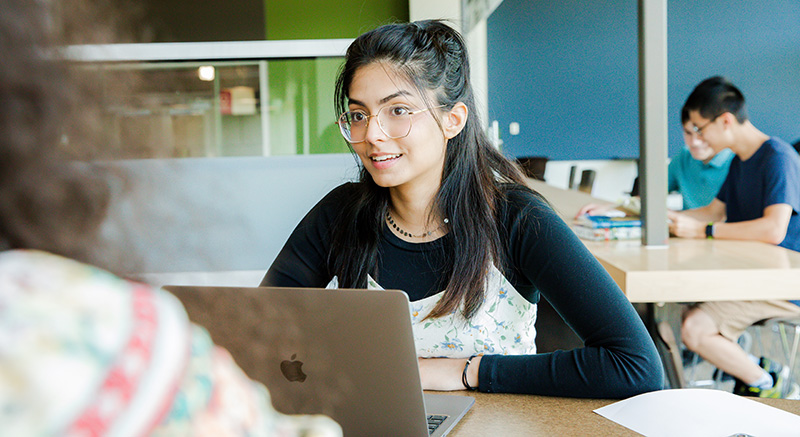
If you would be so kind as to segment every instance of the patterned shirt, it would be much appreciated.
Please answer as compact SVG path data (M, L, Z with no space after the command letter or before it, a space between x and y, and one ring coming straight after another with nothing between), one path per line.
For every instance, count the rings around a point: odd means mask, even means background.
M443 296L443 292L409 303L417 356L425 358L467 358L474 355L494 354L511 355L536 354L535 335L536 305L526 301L503 276L497 268L493 266L487 282L485 299L474 316L469 320L465 320L457 310L443 317L425 319ZM384 290L373 278L368 277L368 289ZM325 288L338 288L338 278L334 278Z
M268 390L250 379L236 366L228 352L215 346L204 329L190 323L179 301L162 290L124 280L99 269L44 252L15 250L0 253L0 434L17 436L38 435L98 436L103 435L138 436L289 436L300 435L339 436L342 430L331 419L320 416L286 416L272 409Z

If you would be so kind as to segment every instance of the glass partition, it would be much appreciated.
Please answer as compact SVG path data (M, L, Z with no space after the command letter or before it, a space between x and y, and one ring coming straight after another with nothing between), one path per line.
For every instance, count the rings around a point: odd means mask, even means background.
M117 159L192 157L304 155L323 153L346 153L348 149L334 122L336 118L333 101L335 79L343 60L342 54L347 41L341 41L332 48L309 53L305 45L286 42L280 46L267 42L225 43L184 43L70 47L66 54L75 61L76 68L88 69L102 86L107 118L104 127L108 131L110 154Z

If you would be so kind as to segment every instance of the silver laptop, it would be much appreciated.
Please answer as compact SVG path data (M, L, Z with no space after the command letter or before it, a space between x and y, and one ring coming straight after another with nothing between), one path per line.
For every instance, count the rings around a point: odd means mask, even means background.
M342 425L345 436L445 436L474 404L474 398L467 396L422 393L412 331L408 297L401 291L342 290L270 288L167 286L165 288L180 299L192 321L207 328L215 343L229 350L237 363L248 376L268 386L275 409L288 414L326 414ZM438 423L429 434L429 423Z

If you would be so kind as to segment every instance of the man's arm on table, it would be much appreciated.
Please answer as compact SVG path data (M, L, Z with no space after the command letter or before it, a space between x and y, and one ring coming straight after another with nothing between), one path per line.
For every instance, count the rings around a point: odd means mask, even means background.
M670 232L676 236L686 238L706 238L705 228L711 222L715 223L714 238L725 239L759 241L776 245L782 242L785 237L792 211L792 207L787 204L776 204L766 207L762 217L752 220L733 223L718 222L725 218L725 204L718 199L714 199L711 204L704 207L682 212L668 212L668 217L671 221L670 226Z

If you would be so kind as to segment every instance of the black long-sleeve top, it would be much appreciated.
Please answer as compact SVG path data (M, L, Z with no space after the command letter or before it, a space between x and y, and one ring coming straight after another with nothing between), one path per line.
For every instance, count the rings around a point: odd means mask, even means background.
M543 199L520 187L509 186L499 216L506 253L506 264L500 267L503 275L528 302L536 303L542 294L584 342L584 348L531 355L484 355L480 363L479 390L487 392L525 393L558 396L602 398L621 398L662 388L663 369L654 344L634 308L601 265ZM352 182L335 188L309 212L295 229L261 282L265 286L302 287L324 287L334 275L327 267L331 228L341 207L355 191ZM432 242L412 243L401 240L385 227L379 249L377 279L384 288L405 290L412 302L437 293L444 288L441 276L443 257L454 250L449 234Z

